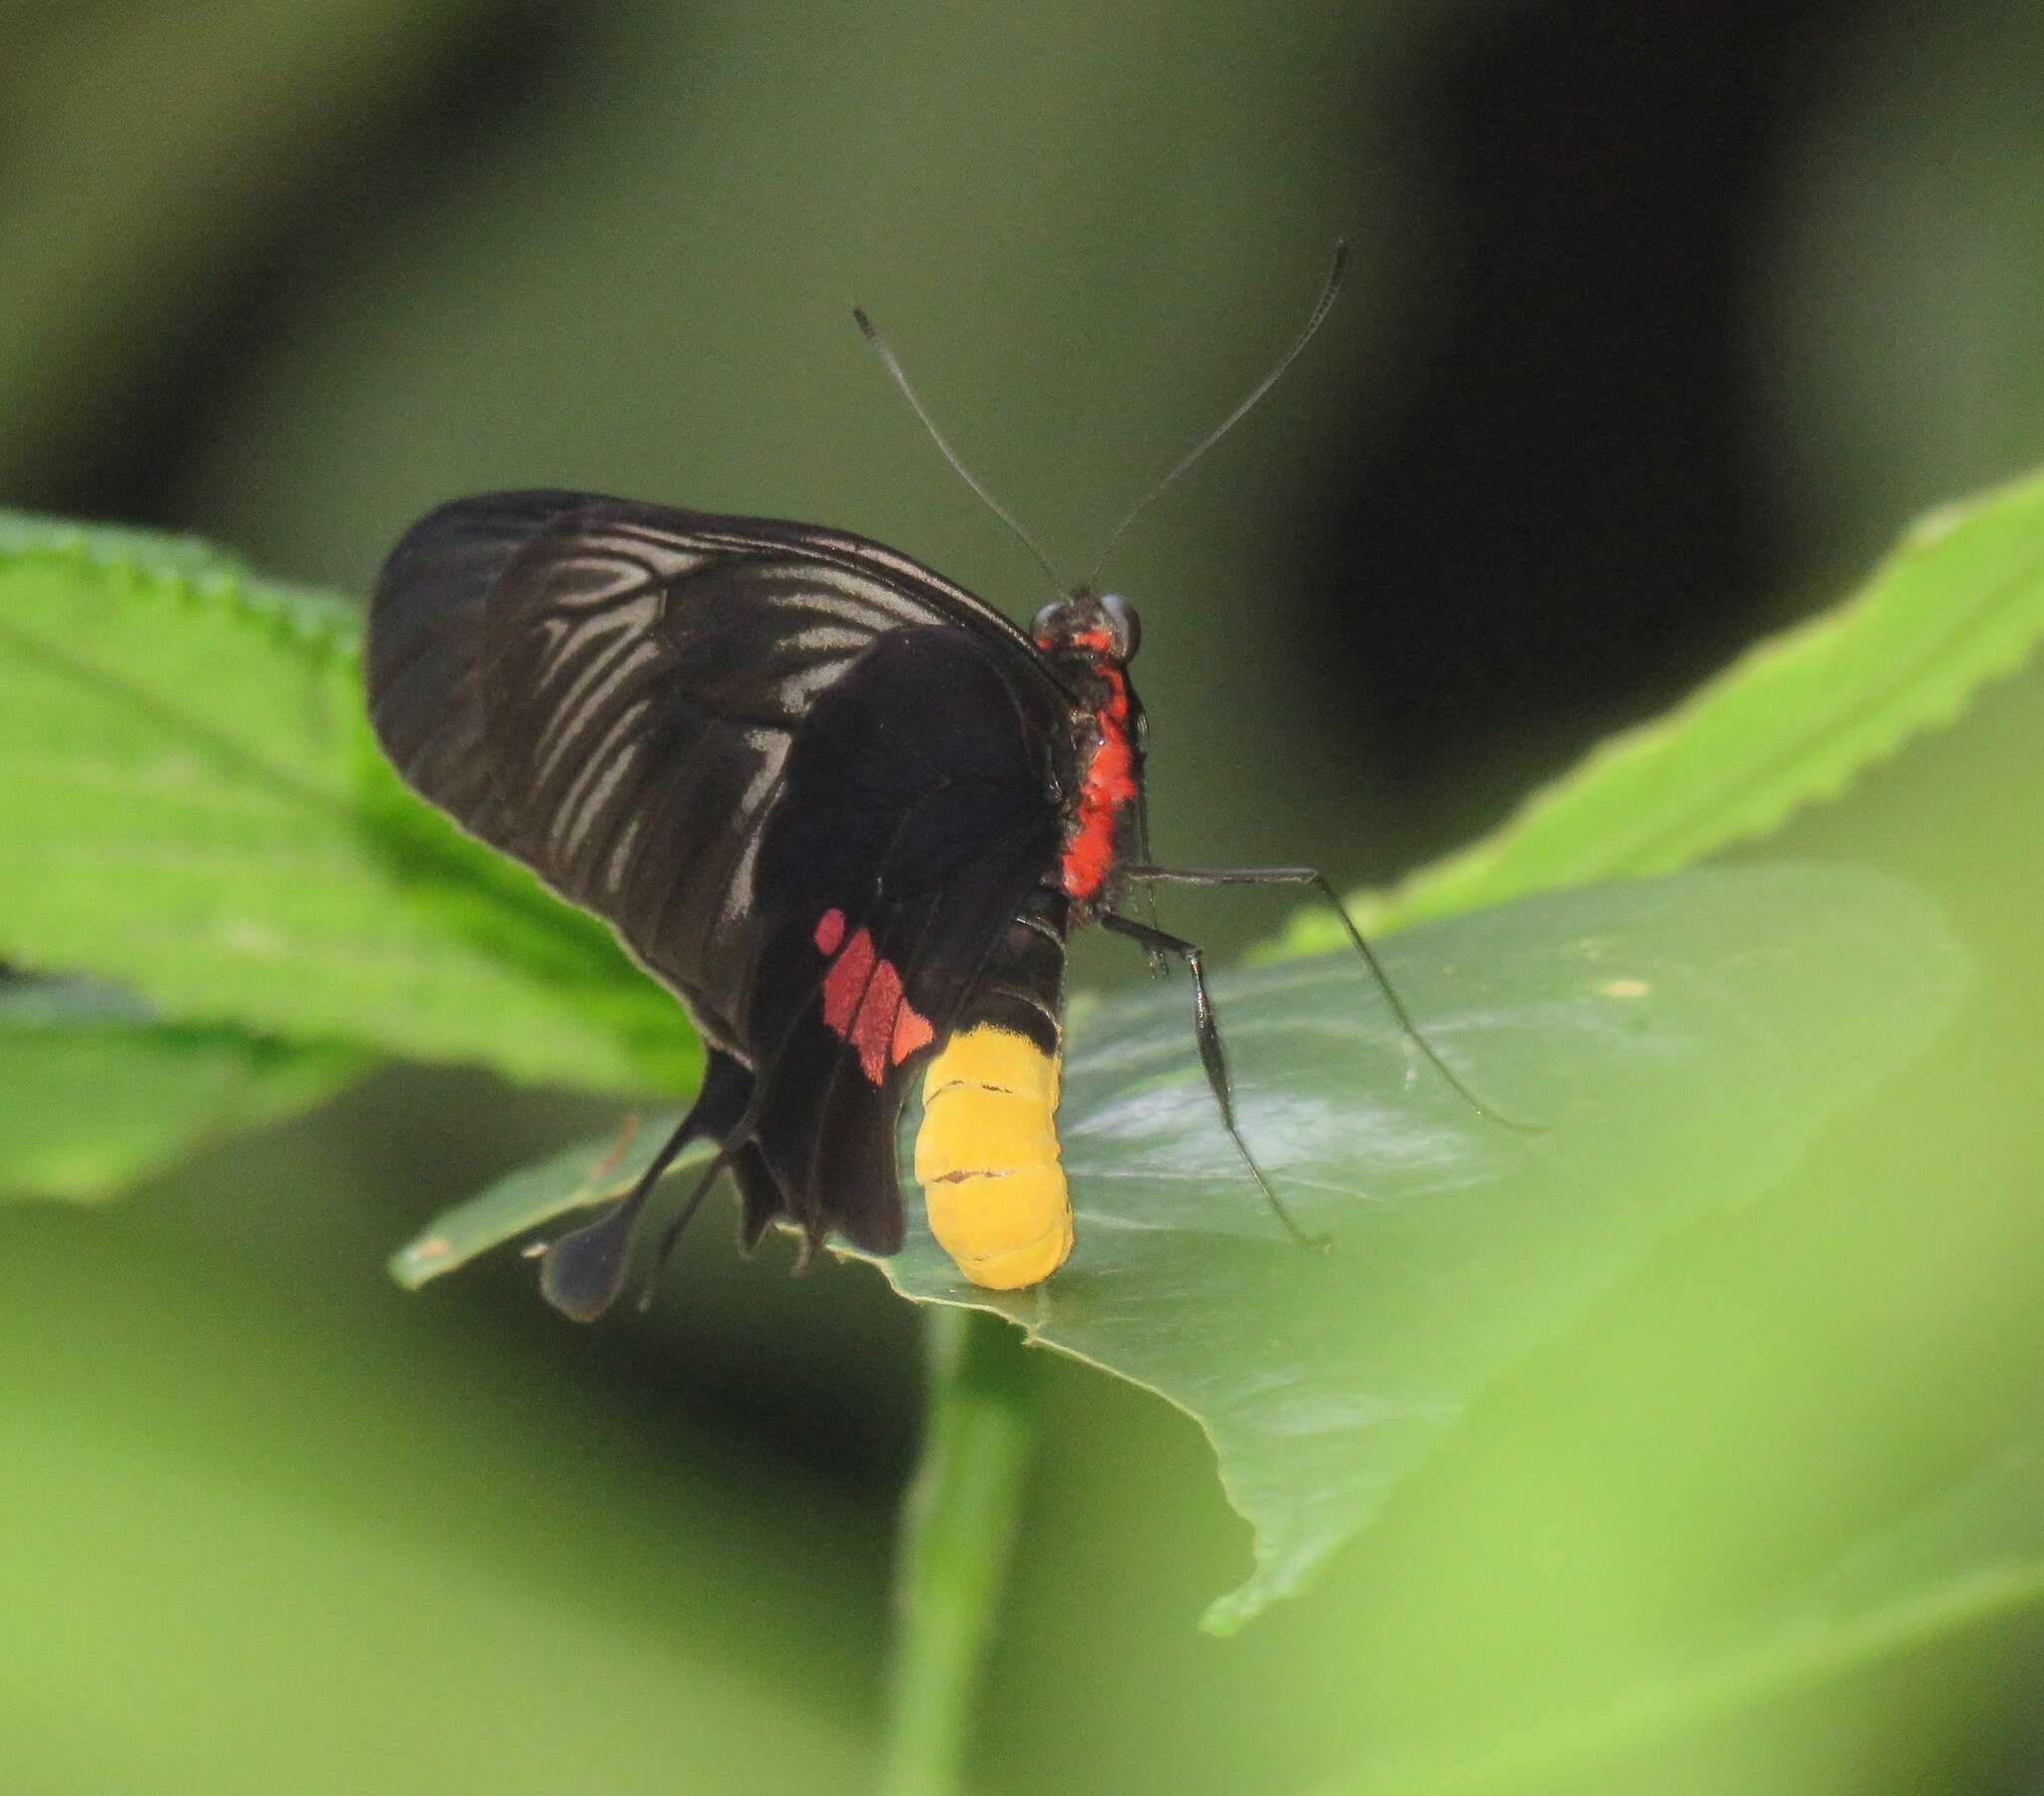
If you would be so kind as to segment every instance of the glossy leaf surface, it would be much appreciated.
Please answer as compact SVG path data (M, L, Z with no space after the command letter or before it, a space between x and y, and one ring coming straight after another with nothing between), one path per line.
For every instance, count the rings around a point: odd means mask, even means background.
M1586 1304L1702 1213L1751 1199L1787 1174L1825 1122L1923 1049L1949 1018L1969 975L1932 907L1892 882L1844 867L1786 867L1688 874L1535 899L1405 933L1386 946L1389 972L1437 1048L1476 1090L1539 1131L1519 1134L1485 1119L1419 1065L1352 959L1328 958L1225 978L1216 987L1244 1132L1303 1224L1331 1238L1327 1252L1300 1249L1280 1230L1220 1129L1193 1046L1183 981L1102 1006L1074 1037L1060 1122L1079 1224L1074 1257L1043 1287L995 1296L966 1285L910 1206L910 1240L886 1274L909 1297L995 1309L1049 1344L1159 1393L1195 1417L1213 1441L1231 1503L1256 1526L1256 1574L1209 1613L1210 1625L1229 1629L1292 1587L1376 1513L1391 1489L1431 1453L1500 1371L1568 1326ZM396 1266L414 1284L599 1194L646 1162L672 1119L651 1119L610 1174L599 1142L522 1173L436 1223Z

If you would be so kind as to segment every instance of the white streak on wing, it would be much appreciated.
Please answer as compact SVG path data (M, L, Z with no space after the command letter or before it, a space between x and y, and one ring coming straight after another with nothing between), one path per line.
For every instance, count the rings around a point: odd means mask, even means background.
M842 620L869 634L898 623L920 620L926 614L912 602L862 574L824 564L803 562L786 564L776 571L806 594L817 594L813 609Z
M856 654L870 644L874 633L867 628L847 626L840 622L825 620L791 631L781 639L781 647L806 654L823 655L840 655Z
M635 813L628 820L612 850L603 873L603 890L606 896L614 899L622 890L625 875L630 863L633 851L644 829L644 813Z
M858 609L866 611L883 610L890 612L894 609L888 602L892 597L885 588L854 572L825 565L801 562L785 564L777 572L806 591L826 592L853 601Z
M757 863L763 832L755 831L747 835L742 853L726 885L722 909L722 914L727 921L733 921L744 914L753 905Z
M761 754L760 766L736 807L744 834L744 847L727 881L723 912L728 918L738 916L753 903L757 859L765 831L753 826L755 816L778 785L788 753L789 738L779 731L748 730L747 743Z
M609 640L642 643L650 648L655 646L649 634L654 619L653 607L639 603L625 612L611 612L589 619L570 622L568 628L551 638L541 670L542 679L554 679L563 665L593 640Z
M841 678L847 670L848 663L841 659L819 661L797 673L793 672L782 674L775 680L773 689L776 702L793 716L804 713L820 693Z
M640 745L632 736L650 704L643 697L620 709L598 742L590 748L558 812L566 826L565 836L558 840L557 852L562 866L571 866L614 790L639 759Z
M658 607L661 588L696 573L709 559L699 554L635 554L622 551L605 552L601 545L592 545L585 553L562 562L548 594L549 604L561 609L584 610L617 606L624 612Z
M553 705L550 722L539 743L535 779L542 784L550 779L561 759L592 720L611 704L623 683L661 654L657 646L643 638L628 637L598 653L577 675L571 689Z

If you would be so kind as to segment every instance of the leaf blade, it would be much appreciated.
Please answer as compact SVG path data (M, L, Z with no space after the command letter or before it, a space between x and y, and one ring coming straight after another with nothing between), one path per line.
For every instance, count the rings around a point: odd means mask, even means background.
M2013 1439L1981 1463L1954 1468L1948 1483L1891 1526L1856 1540L1712 1646L1658 1667L1629 1666L1630 1677L1542 1712L1486 1720L1475 1739L1460 1739L1450 1748L1388 1752L1314 1787L1314 1796L1468 1796L1535 1787L1607 1765L1619 1755L1740 1709L1780 1698L2044 1603L2044 1443L2033 1437Z
M1892 880L1847 869L1778 867L1695 873L1537 899L1399 934L1385 948L1392 974L1465 1079L1549 1130L1529 1141L1487 1125L1434 1080L1407 1078L1407 1044L1339 962L1265 969L1218 983L1243 1127L1303 1224L1337 1234L1334 1253L1304 1254L1276 1227L1216 1124L1179 993L1144 994L1103 1004L1074 1036L1059 1123L1078 1216L1078 1249L1049 1284L1005 1295L970 1288L931 1238L907 1175L908 1242L882 1270L904 1296L1001 1313L1044 1343L1155 1393L1193 1417L1214 1444L1228 1500L1255 1528L1255 1573L1209 1611L1210 1626L1227 1632L1301 1583L1437 1449L1481 1390L1698 1216L1766 1189L1788 1168L1824 1120L1924 1047L1954 1012L1971 970L1932 906ZM431 1274L605 1192L587 1173L604 1149L594 1142L492 1188L434 1223Z
M90 1202L104 1199L208 1142L231 1132L279 1121L319 1103L368 1071L372 1062L347 1049L266 1041L230 1028L166 1027L124 995L71 982L13 980L0 982L0 1088L8 1097L0 1112L0 1200L21 1197Z
M700 1060L676 1005L635 971L609 934L405 794L376 752L361 711L356 610L335 597L258 581L204 546L137 533L0 518L0 749L14 775L0 787L0 837L35 849L0 861L0 955L28 967L87 970L135 989L171 1019L230 1024L261 1034L346 1042L409 1058L482 1063L510 1076L622 1092L686 1083Z
M1384 931L1545 890L1679 870L1727 846L1768 834L1803 805L1835 796L1859 773L1922 731L1951 722L1980 683L2015 673L2044 635L2044 475L2036 475L1931 514L1907 531L1897 548L1839 605L1751 649L1664 716L1600 743L1565 776L1531 795L1499 829L1381 891L1357 895L1351 906L1365 928ZM1337 925L1322 912L1297 916L1278 946L1286 953L1319 952L1339 945Z

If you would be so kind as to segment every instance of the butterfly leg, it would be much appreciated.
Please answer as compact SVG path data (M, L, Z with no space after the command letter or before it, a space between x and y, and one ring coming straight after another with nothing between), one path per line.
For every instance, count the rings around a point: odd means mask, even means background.
M1197 945L1139 921L1108 911L1100 916L1101 925L1138 943L1152 956L1169 955L1181 959L1187 967L1193 988L1196 1037L1205 1073L1223 1122L1245 1164L1287 1232L1302 1245L1325 1246L1326 1238L1302 1232L1252 1153L1236 1122L1225 1052L1205 976L1203 950Z
M631 1244L643 1209L659 1179L683 1148L698 1137L725 1138L744 1115L752 1093L752 1072L729 1056L712 1049L697 1102L627 1194L596 1220L551 1242L541 1257L541 1291L548 1301L575 1321L594 1321L613 1305L625 1286ZM684 1208L684 1219L694 1211L710 1181L706 1174Z
M1205 887L1290 885L1310 885L1333 910L1355 950L1379 988L1399 1028L1439 1076L1480 1116L1518 1133L1535 1134L1546 1132L1538 1125L1515 1121L1488 1106L1451 1070L1417 1026L1391 982L1380 961L1347 912L1326 876L1316 869L1297 867L1239 869L1172 869L1147 865L1118 867L1118 877L1143 885L1173 884Z

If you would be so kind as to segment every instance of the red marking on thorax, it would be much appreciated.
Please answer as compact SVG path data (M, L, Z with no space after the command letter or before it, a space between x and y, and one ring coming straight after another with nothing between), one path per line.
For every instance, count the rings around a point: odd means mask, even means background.
M1112 868L1115 854L1115 828L1118 810L1138 795L1133 746L1129 737L1129 696L1126 676L1121 667L1108 656L1113 642L1107 630L1096 630L1074 637L1074 645L1100 653L1095 672L1109 684L1109 697L1093 715L1098 739L1082 776L1076 823L1061 859L1062 886L1069 897L1082 900L1096 896Z
M899 973L890 961L877 957L869 932L862 927L845 942L843 912L832 908L819 919L812 938L823 956L835 955L821 990L824 1025L856 1051L863 1075L875 1086L882 1084L889 1064L898 1065L934 1039L933 1025L907 1002Z

